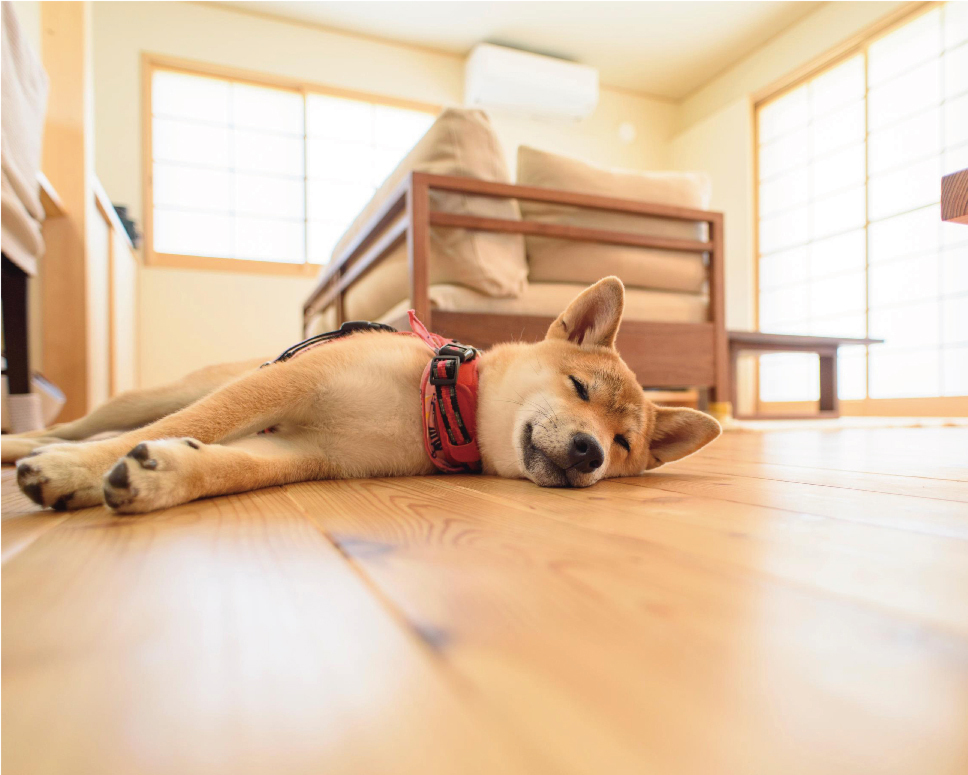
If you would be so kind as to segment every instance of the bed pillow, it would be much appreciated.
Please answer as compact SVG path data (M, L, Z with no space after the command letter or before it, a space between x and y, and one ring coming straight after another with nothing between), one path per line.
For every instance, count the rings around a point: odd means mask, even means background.
M510 179L505 158L487 115L483 111L450 108L444 110L424 136L391 174L339 241L333 255L339 254L355 237L411 171L460 176L487 181L509 183ZM455 283L494 297L512 297L521 294L527 282L527 266L522 235L434 227L431 231L429 270L430 283ZM409 292L407 248L403 244L347 291L348 306L363 308L354 311L386 310ZM457 193L431 191L431 209L484 217L520 220L520 210L517 201L468 196Z
M692 293L700 293L707 277L702 253L691 253L528 236L526 246L531 282L551 282L592 283L609 274L618 275L628 286ZM518 151L517 170L519 184L707 210L709 204L710 184L706 174L684 172L640 172L603 169L579 160L521 146ZM631 232L648 235L695 240L706 240L705 224L660 219L563 206L521 201L523 219L557 224Z

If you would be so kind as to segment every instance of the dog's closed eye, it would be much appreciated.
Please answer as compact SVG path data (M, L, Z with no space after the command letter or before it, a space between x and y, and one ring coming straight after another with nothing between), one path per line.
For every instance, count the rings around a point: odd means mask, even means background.
M590 401L587 386L582 381L573 376L569 375L569 377L580 399L587 402Z
M625 449L628 453L630 450L630 444L627 439L624 435L619 434L614 437L614 442Z

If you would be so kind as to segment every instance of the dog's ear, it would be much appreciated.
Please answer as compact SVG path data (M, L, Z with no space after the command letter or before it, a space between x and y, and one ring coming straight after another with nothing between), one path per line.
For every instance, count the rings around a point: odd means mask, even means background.
M722 430L717 420L702 412L687 408L678 408L656 407L656 418L649 446L650 458L646 470L650 470L692 454L719 436Z
M588 288L577 296L549 328L545 339L564 339L585 347L601 347L614 348L616 338L623 313L625 292L624 286L619 278L612 276L603 279Z

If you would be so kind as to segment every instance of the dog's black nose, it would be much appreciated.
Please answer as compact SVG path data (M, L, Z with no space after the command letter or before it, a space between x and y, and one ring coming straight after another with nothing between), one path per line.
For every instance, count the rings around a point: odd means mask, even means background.
M586 433L577 433L572 437L568 460L570 468L574 468L581 473L589 473L601 467L604 461L604 452L601 446L594 437Z

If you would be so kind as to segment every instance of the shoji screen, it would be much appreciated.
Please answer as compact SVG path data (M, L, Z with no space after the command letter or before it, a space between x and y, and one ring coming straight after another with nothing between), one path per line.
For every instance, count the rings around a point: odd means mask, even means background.
M152 250L157 254L285 263L326 263L338 238L392 170L434 122L433 113L314 92L308 87L287 88L159 67L151 73Z
M759 199L759 322L763 331L884 338L885 344L842 352L839 391L842 398L885 398L968 394L968 229L941 224L939 211L940 179L945 172L968 167L968 3L949 3L921 15L820 74L759 107L757 112ZM814 400L818 397L817 371L809 356L770 355L761 357L760 398L764 401Z

